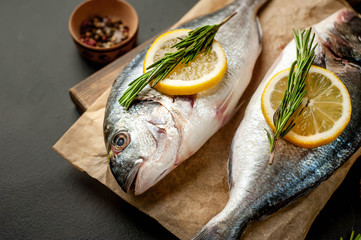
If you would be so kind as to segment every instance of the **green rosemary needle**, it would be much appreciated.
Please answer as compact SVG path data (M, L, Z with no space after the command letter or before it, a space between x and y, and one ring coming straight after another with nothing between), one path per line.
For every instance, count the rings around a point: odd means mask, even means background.
M143 74L130 83L128 88L119 99L120 104L128 109L133 100L138 94L143 89L153 80L152 87L153 87L160 81L166 78L171 71L180 63L187 65L189 62L193 61L200 52L205 48L205 55L210 51L214 38L220 27L237 13L234 13L225 19L219 24L201 26L189 32L187 37L171 47L178 50L174 53L166 53L164 57L150 65L147 69L148 71Z
M270 154L269 164L272 164L275 154L276 145L277 141L287 135L295 125L293 116L294 114L300 106L306 93L305 84L305 80L314 59L316 43L312 48L315 35L310 38L311 32L311 27L306 31L298 30L298 34L293 30L294 39L296 44L297 57L291 66L288 78L287 88L285 92L280 104L273 117L273 122L276 130L273 136L266 130L268 139L270 144Z
M354 234L355 234L353 230L350 237L350 240L361 240L361 234L358 234L354 239ZM340 239L341 240L343 240L342 236Z

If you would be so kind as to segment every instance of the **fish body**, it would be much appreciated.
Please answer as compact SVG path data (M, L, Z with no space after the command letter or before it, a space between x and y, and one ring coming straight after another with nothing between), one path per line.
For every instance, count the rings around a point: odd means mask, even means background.
M318 43L316 51L314 64L326 68L336 74L346 86L351 96L352 112L350 122L342 134L330 144L311 149L297 147L283 140L279 140L274 165L269 165L269 143L264 129L271 131L262 114L261 107L261 95L267 83L274 74L289 67L296 58L295 42L291 41L282 52L277 62L269 71L252 97L246 110L244 117L237 130L233 139L228 163L230 198L224 209L207 223L194 239L239 239L248 222L266 214L272 213L318 186L323 181L329 177L355 153L361 145L361 34L361 19L356 13L350 10L344 9L330 16L313 27L316 36L314 41Z
M160 180L173 169L193 154L218 130L229 120L236 108L240 98L250 81L254 66L261 50L260 30L256 16L257 10L268 0L236 0L234 3L212 14L197 19L180 26L180 28L194 29L204 25L211 25L219 23L232 13L237 12L235 16L219 29L215 39L223 46L227 59L227 71L220 83L210 89L191 96L167 96L160 93L148 86L140 92L139 96L135 99L128 111L117 102L128 87L129 83L142 74L143 62L147 49L138 54L123 70L114 83L106 107L104 123L104 134L106 146L109 156L110 169L121 188L126 192L134 190L135 195L141 194Z

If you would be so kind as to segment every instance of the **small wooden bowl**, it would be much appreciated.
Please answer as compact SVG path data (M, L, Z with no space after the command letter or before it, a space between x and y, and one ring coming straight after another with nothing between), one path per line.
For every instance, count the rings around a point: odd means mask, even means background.
M138 16L134 8L127 2L120 0L88 0L79 5L72 13L69 20L69 29L70 33L81 56L92 62L103 65L108 63L132 49L136 44L138 32L138 27L139 23ZM91 19L96 16L109 17L114 21L121 20L129 29L129 34L127 39L109 48L95 47L87 45L80 41L80 28L83 21Z

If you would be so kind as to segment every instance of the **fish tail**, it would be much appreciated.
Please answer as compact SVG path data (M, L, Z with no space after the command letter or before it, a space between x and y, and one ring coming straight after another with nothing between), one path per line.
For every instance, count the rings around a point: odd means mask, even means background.
M245 2L243 4L249 8L253 8L255 13L256 12L265 4L265 3L269 1L270 0L245 0L241 2Z
M243 222L232 227L232 224L231 226L226 223L222 222L224 223L220 223L212 225L207 224L207 225L203 227L199 233L198 232L196 236L194 236L193 240L223 240L240 239L241 235L245 228L247 224L247 222Z
M210 220L200 231L194 238L194 240L230 240L235 239L239 240L242 234L248 223L251 219L252 211L249 211L248 207L241 204L237 204L233 201L229 201L226 205L223 210ZM232 199L232 193L230 197Z
M240 8L247 11L252 10L250 11L256 14L259 9L266 3L270 0L237 0L239 1L234 1L233 4L238 8Z
M196 240L222 240L239 239L243 232L246 226L249 221L245 214L241 212L237 205L235 206L227 204L225 208L217 215L206 224L201 230L193 239Z

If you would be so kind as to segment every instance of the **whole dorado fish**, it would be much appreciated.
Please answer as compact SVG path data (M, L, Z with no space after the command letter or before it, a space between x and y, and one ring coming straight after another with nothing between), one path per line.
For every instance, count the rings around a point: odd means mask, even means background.
M236 0L234 3L212 14L197 19L180 26L186 28L194 29L200 26L219 23L232 13L238 13L220 29L216 37L224 49L227 59L227 72L219 84L209 90L190 96L166 96L149 87L144 89L128 110L118 104L118 100L127 88L129 83L142 74L143 62L147 49L143 51L128 64L120 74L114 83L106 107L104 126L104 135L109 158L110 169L121 188L126 192L134 189L135 195L142 193L151 187L177 166L193 154L219 129L229 120L236 108L240 98L250 81L254 66L261 50L260 31L256 17L257 10L268 0Z
M318 44L314 64L328 69L333 72L343 81L350 93L352 105L352 114L350 122L342 134L330 144L312 149L299 148L283 140L278 142L274 166L269 164L269 143L264 129L271 131L264 118L261 109L261 95L269 79L276 73L291 66L296 57L295 42L290 42L280 56L278 61L266 76L254 94L246 110L245 115L233 139L229 161L229 179L230 197L229 201L223 210L206 224L194 239L239 239L248 222L265 214L270 214L308 192L329 177L357 151L361 145L361 19L356 13L350 10L344 9L327 18L313 27L316 36L315 40Z

